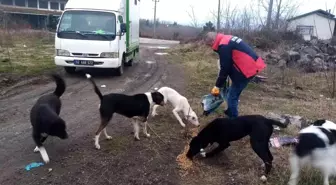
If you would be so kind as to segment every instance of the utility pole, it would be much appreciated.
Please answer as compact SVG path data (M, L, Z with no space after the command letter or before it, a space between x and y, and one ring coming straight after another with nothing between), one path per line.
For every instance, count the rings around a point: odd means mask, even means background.
M153 35L154 40L156 37L156 14L157 2L159 2L159 0L153 0L154 2L154 20Z
M221 0L218 0L218 9L217 22L217 32L219 32L220 28L220 14L221 4Z

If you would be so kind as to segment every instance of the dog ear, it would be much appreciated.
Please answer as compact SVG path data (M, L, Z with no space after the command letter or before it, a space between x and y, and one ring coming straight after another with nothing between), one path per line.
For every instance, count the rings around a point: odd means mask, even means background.
M327 121L323 120L317 120L313 122L312 125L317 126L321 126Z
M151 93L152 97L152 100L156 103L162 103L160 102L164 101L164 97L160 92L156 91Z
M284 125L286 126L290 124L291 122L289 117L285 117L285 121Z

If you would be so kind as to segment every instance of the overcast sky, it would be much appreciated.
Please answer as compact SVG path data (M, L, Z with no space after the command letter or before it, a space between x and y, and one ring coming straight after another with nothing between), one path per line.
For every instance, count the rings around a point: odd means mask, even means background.
M196 15L199 22L211 21L213 19L210 12L216 10L217 6L218 0L159 0L159 3L157 3L157 18L161 20L176 21L180 24L190 24L191 20L188 15L187 11L191 11L190 5L192 5L197 13ZM296 0L299 2L303 2L298 10L298 14L304 13L318 9L326 10L326 3L329 9L333 9L334 5L336 1L334 0ZM146 19L153 19L154 11L154 4L153 0L141 0L141 12L140 17ZM250 5L251 0L222 0L223 4L226 1L231 1L231 5L232 7L236 5L238 9L243 9L246 5L252 6L257 8L257 3ZM336 10L333 11L336 13Z

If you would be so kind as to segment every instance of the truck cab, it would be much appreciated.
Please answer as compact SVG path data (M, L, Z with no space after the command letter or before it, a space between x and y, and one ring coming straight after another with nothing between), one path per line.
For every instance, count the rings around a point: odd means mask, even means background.
M64 11L61 16L56 30L55 41L55 64L59 66L63 66L67 73L75 73L76 68L114 68L119 76L123 74L123 69L124 65L131 65L134 57L139 51L139 2L134 6L134 2L139 0L113 0L115 1L105 0L85 1L79 0L69 0L66 5Z

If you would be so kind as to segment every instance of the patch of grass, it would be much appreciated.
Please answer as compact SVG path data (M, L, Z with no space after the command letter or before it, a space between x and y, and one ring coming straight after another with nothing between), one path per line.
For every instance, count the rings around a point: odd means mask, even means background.
M53 37L50 33L38 32L0 32L0 37L1 41L0 46L0 73L4 73L16 75L32 75L39 74L47 70L50 70L56 68L53 60L54 52L54 41Z
M239 109L240 115L251 114L260 114L265 115L269 112L284 114L299 115L305 118L313 120L320 118L326 118L332 120L336 120L336 115L333 113L336 111L335 100L328 98L328 89L327 80L324 73L305 74L293 69L287 69L283 72L275 66L268 65L267 69L261 75L268 77L267 82L258 84L250 83L246 89L242 92L239 105ZM248 185L263 184L259 179L264 169L261 166L262 162L252 150L250 146L248 137L240 141L232 142L232 146L224 152L222 156L215 159L197 160L197 165L189 174L183 178L183 184L244 184ZM190 45L182 45L177 48L172 49L169 60L183 67L188 76L187 83L187 97L198 115L202 113L200 102L202 96L209 93L215 82L218 73L217 62L218 58L210 48L204 46L188 44ZM272 173L266 184L275 185L283 185L287 184L290 174L288 159L291 147L284 147L279 149L274 148L270 149L274 157L273 168ZM309 168L302 170L299 184L304 185L322 184L322 177L318 171ZM205 118L200 116L200 122L204 125L216 117L223 115L223 111L227 105L224 102L216 113ZM298 128L291 126L278 134L287 135L297 135ZM336 181L330 181L331 184L336 184ZM226 153L227 157L223 157Z

